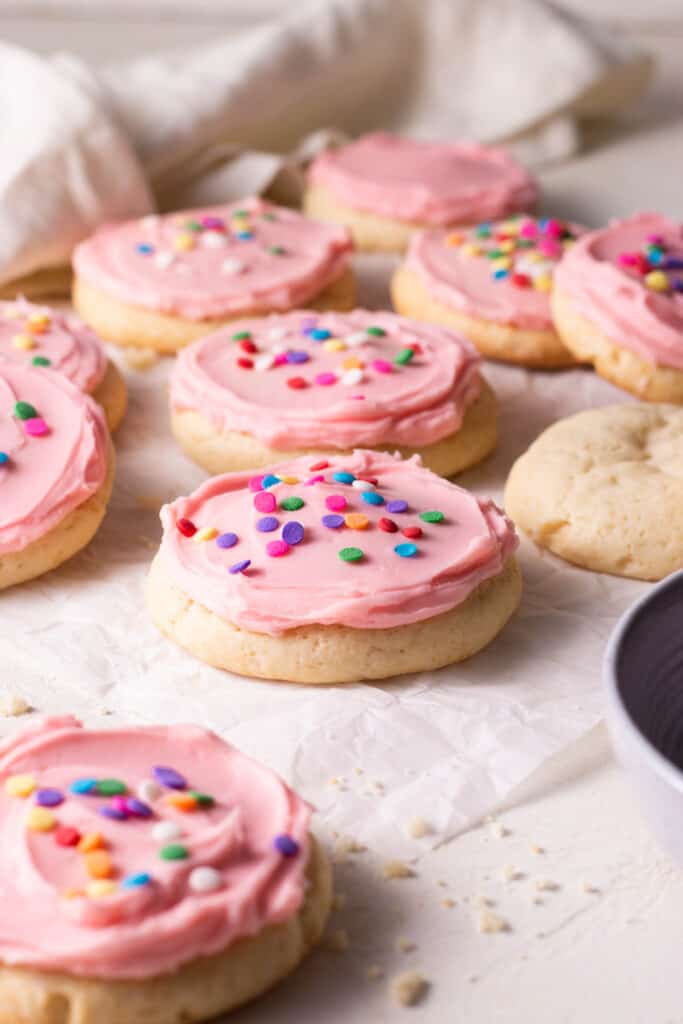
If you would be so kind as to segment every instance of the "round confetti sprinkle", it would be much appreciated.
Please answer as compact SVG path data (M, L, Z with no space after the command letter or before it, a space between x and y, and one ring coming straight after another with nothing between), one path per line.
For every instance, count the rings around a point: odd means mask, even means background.
M46 808L36 806L32 807L27 817L27 828L32 831L43 832L47 832L55 828L57 823L55 818L51 811Z
M326 460L321 460L308 467L310 472L316 472L324 469L329 467L329 462Z
M152 767L152 773L156 781L163 787L178 790L184 790L187 786L187 782L184 776L172 767L160 765L156 765Z
M342 383L346 386L355 386L361 383L363 379L363 371L359 368L351 368L344 372L341 378Z
M215 538L218 534L218 530L214 527L204 527L197 532L194 537L194 541L197 543L206 542Z
M230 566L228 570L230 574L239 574L244 572L248 569L251 564L251 559L245 559L234 564Z
M114 894L117 890L117 883L110 879L95 879L88 883L86 890L88 897L95 899L101 899Z
M397 545L394 549L395 553L404 558L413 557L417 552L417 547L414 543L406 542Z
M366 334L370 336L378 337L382 337L386 335L386 330L378 326L371 326L366 328Z
M198 803L190 793L182 793L174 793L167 797L168 804L185 813L197 811Z
M214 868L206 866L202 866L194 869L190 874L188 878L188 884L191 891L198 893L204 893L214 891L222 886L223 882L222 876L219 871Z
M389 500L386 506L387 511L393 514L398 514L406 512L408 509L408 504L405 500L399 499Z
M332 478L335 482L339 483L348 484L352 484L355 478L354 474L344 471L337 471L332 474Z
M4 452L0 452L0 466L5 465L9 462L9 456L8 454Z
M420 513L419 518L425 522L432 523L441 523L444 519L444 515L441 511L435 510L431 510Z
M137 795L140 800L148 804L155 802L161 795L161 787L154 781L150 779L145 779L140 782L137 788Z
M402 529L402 534L406 537L412 539L416 539L422 536L422 529L418 526L410 526Z
M385 532L393 533L398 531L398 526L390 519L385 517L381 517L378 522L378 527Z
M341 560L347 562L355 562L360 561L363 557L363 552L360 548L354 547L345 547L339 551L338 555Z
M346 499L341 495L331 495L325 498L325 506L332 511L338 512L344 510L347 504Z
M368 491L373 489L374 485L371 481L359 479L353 481L352 487L360 491Z
M78 851L82 853L87 853L94 849L103 848L105 844L102 834L96 831L84 835L78 844Z
M272 532L279 528L279 520L273 516L266 516L259 519L256 523L256 527L259 532Z
M163 860L172 861L188 859L189 855L189 852L187 848L181 844L169 844L159 849L159 857Z
M64 801L64 797L61 791L53 788L40 788L35 793L34 799L36 804L43 807L55 807L60 805Z
M300 479L295 476L288 475L281 478L282 482L288 485L295 485L299 483Z
M97 779L93 778L79 778L70 784L69 789L70 792L75 795L87 795L92 793L96 790L97 784Z
M282 246L274 245L269 247L268 251L274 255L286 255L286 249Z
M152 876L146 872L140 872L135 874L127 876L122 881L120 886L124 889L133 889L146 886L152 883Z
M286 361L290 364L302 364L308 362L310 357L307 351L301 350L291 350L286 353Z
M152 816L153 812L151 807L145 802L134 797L129 797L125 799L125 808L130 815L141 818L148 818Z
M248 354L253 354L258 351L257 347L251 338L247 338L242 340L238 343L240 350Z
M288 387L292 389L299 390L303 389L308 387L308 383L303 377L298 376L294 377L288 378L286 382Z
M270 541L266 546L266 551L269 556L274 557L281 557L287 554L289 550L289 545L283 540Z
M85 855L85 867L88 874L91 878L109 878L113 872L113 865L109 854L104 850L95 850Z
M97 781L96 790L99 795L108 796L122 795L126 793L127 787L123 781L115 778L106 778Z
M237 364L240 368L245 369L251 369L254 367L254 363L252 359L248 357L244 356L237 359Z
M250 340L252 336L250 332L246 330L236 332L232 336L232 340L240 342L246 340Z
M226 549L231 548L237 544L239 539L235 533L231 532L226 532L219 535L216 539L216 544L219 548Z
M296 546L303 540L305 531L303 525L296 521L291 521L286 523L282 532L282 537L285 543L290 546Z
M337 529L344 526L344 517L338 514L330 514L322 517L321 521L323 526L330 529Z
M249 479L248 484L249 490L252 492L260 492L263 488L263 474L258 476L254 476Z
M123 821L127 819L128 815L126 811L122 809L109 805L101 806L98 812L101 816L111 820Z
M42 417L36 417L34 418L26 419L23 424L25 433L30 436L38 437L46 435L48 433L49 429L45 421Z
M351 529L362 530L366 529L369 525L369 518L361 513L350 513L345 516L345 525Z
M4 787L8 795L19 798L26 798L32 794L36 788L36 783L34 777L29 774L16 774L8 777L5 782Z
M393 370L392 364L386 360L381 359L377 359L372 361L371 365L373 370L379 373L387 374L392 372Z
M168 820L161 820L152 829L152 835L155 841L161 843L168 843L181 837L182 833L182 828L177 822Z
M312 340L317 341L325 341L331 337L331 333L329 330L321 328L311 328L310 331L310 336Z
M262 485L265 490L281 482L281 478L273 474L266 474L262 479Z
M661 292L667 291L669 287L669 279L666 273L660 270L653 270L646 274L644 279L647 287L654 291Z
M148 243L139 243L136 247L137 252L144 255L150 254L154 252L154 246Z
M304 500L298 496L292 495L281 500L280 506L283 510L290 511L296 511L300 509L304 506Z
M59 846L66 847L70 847L77 846L81 839L81 835L78 830L70 826L60 825L56 830L54 836L55 841Z
M282 855L286 857L294 857L299 853L300 849L299 843L291 836L287 834L280 834L274 838L273 843L274 848Z
M399 365L405 365L411 362L415 355L413 348L403 348L396 356L394 362Z
M373 490L361 492L361 499L366 503L377 506L385 504L385 498L380 494Z
M29 403L20 401L16 403L15 402L14 413L17 418L21 420L27 420L39 417L38 416L38 411Z
M338 379L336 374L332 372L322 372L324 373L317 374L314 380L317 385L322 386L330 386L336 383L337 379Z
M176 526L179 532L186 537L193 537L197 530L197 528L192 521L186 518L182 518L177 521Z
M37 356L32 358L32 365L40 367L45 367L51 365L51 361L49 358L41 356Z
M253 503L256 510L263 513L271 513L276 509L277 503L275 495L267 491L261 491L254 496Z

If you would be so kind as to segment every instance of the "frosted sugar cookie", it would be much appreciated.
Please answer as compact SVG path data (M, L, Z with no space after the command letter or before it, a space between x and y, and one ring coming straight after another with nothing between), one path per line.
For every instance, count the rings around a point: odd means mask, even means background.
M245 675L307 683L349 682L437 668L470 656L492 641L518 605L522 583L514 554L518 542L512 525L491 501L481 499L421 467L418 457L405 461L391 455L358 450L348 457L301 458L258 474L234 473L212 478L191 495L162 508L163 538L147 582L147 598L152 617L162 632L208 664Z
M73 259L75 273L73 302L83 319L108 341L172 353L193 340L235 319L308 306L319 310L353 308L355 288L348 255L353 245L345 228L317 223L290 209L278 207L260 199L252 198L228 205L157 216L104 226L76 248Z
M452 143L423 142L384 133L364 135L348 145L321 153L310 165L303 210L318 219L346 225L351 231L356 245L365 250L403 251L415 229L470 224L533 208L538 195L538 186L532 177L505 149L466 142Z
M656 581L683 566L683 456L683 409L672 405L636 403L587 411L557 422L547 429L514 464L506 486L505 505L514 520L536 543L568 561L595 571Z
M643 213L626 220L612 222L606 227L585 235L565 256L557 269L552 304L556 327L563 341L577 359L592 362L600 375L644 400L683 403L683 226L655 213Z
M114 456L102 410L92 399L78 390L64 377L47 369L31 368L0 358L0 574L0 589L48 572L76 553L91 540L105 513L114 474Z
M110 431L116 429L125 414L127 402L127 389L123 378L114 363L108 359L101 342L90 329L75 316L20 299L12 302L0 302L0 358L26 366L47 367L63 375L80 390L91 395L103 408Z
M194 343L180 354L171 378L172 427L177 440L193 459L213 473L252 468L305 454L347 451L360 447L401 451L407 457L419 451L426 466L443 475L452 475L489 455L496 442L496 415L494 394L480 375L480 358L465 340L444 329L421 325L390 314L359 310L346 314L292 313L260 320L243 321Z
M469 230L450 231L443 229L415 234L405 261L396 271L392 283L393 304L400 313L462 331L485 356L534 367L553 368L573 365L578 361L559 339L553 323L550 301L555 266L584 228L552 218L532 218L526 215L515 215L501 221L481 223Z
M143 1022L147 1024L205 1020L257 996L294 969L321 934L330 906L331 890L329 864L309 831L311 809L272 772L248 758L214 734L193 726L120 727L106 731L86 730L72 717L46 719L0 744L0 813L3 841L0 851L0 897L4 910L0 941L0 1024Z

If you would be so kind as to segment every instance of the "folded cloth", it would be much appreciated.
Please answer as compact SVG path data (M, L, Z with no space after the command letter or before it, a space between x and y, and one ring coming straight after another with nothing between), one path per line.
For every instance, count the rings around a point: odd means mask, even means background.
M566 156L578 147L580 119L606 117L624 108L643 90L651 63L613 33L564 12L557 4L536 0L310 0L269 23L186 52L152 56L95 70L67 54L47 59L0 43L0 121L4 146L0 172L0 289L51 290L75 243L104 220L230 199L268 189L283 201L297 201L303 165L314 152L344 136L326 130L330 125L348 134L383 127L425 137L507 141L532 165Z

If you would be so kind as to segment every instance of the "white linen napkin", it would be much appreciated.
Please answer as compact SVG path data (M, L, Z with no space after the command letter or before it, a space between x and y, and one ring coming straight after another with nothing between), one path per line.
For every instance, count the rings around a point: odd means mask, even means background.
M310 0L277 20L190 51L93 69L67 54L46 59L0 43L0 287L5 293L23 287L29 294L54 289L54 269L66 265L73 245L104 220L228 199L270 188L285 201L297 200L304 159L341 136L324 129L353 133L376 128L396 129L422 137L508 141L531 165L567 156L579 146L581 118L602 118L624 108L645 87L651 62L613 34L542 0Z

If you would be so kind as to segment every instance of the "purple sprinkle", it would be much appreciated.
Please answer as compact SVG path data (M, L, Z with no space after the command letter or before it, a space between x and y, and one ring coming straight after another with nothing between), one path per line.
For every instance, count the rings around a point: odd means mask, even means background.
M164 787L179 790L184 790L187 786L187 781L181 774L171 767L156 765L152 767L152 773L155 779Z
M310 360L310 356L306 351L300 350L291 350L286 353L286 361L290 364L302 364Z
M291 836L287 834L280 834L274 838L273 843L274 848L281 854L286 857L294 857L299 853L300 849L299 843Z
M321 521L323 526L332 529L337 529L343 526L345 521L343 516L338 514L328 514L323 516Z
M303 540L305 531L303 525L297 521L289 521L284 527L282 531L282 538L288 545L293 546L297 545Z
M676 270L683 269L683 257L667 256L660 264L660 268L666 270Z
M111 806L117 810L123 813L124 816L127 817L129 812L126 799L123 796L117 795L112 798Z
M61 804L64 800L64 796L59 790L51 788L43 788L37 790L35 794L35 803L43 807L55 807Z
M219 535L216 539L217 546L225 549L233 547L238 541L238 537L235 533L227 532Z
M683 278L679 277L673 277L669 279L670 281L670 285L673 290L677 292L683 292Z
M279 525L279 520L273 516L265 516L256 521L256 528L261 532L271 532L277 529Z
M148 818L152 816L153 812L150 806L142 801L133 797L129 797L125 799L125 804L127 812L135 817L144 818Z
M401 499L397 500L393 500L388 502L386 506L387 511L394 514L406 512L408 509L408 503L404 500Z
M300 323L300 328L303 333L307 333L315 328L318 318L313 316L303 317Z
M99 814L108 819L121 821L126 820L128 816L127 812L110 805L104 805L99 808Z
M251 564L251 560L246 559L236 563L229 567L229 574L236 574L243 573Z

